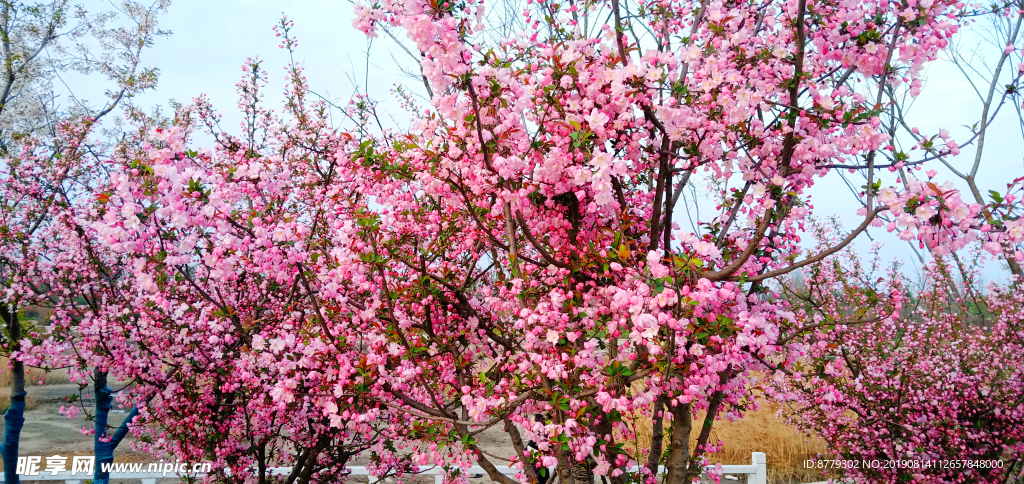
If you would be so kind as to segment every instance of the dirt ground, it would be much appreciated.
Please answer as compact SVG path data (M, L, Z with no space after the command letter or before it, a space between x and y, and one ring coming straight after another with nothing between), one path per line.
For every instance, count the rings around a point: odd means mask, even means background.
M42 456L45 465L45 456L58 455L68 457L79 455L93 456L93 436L89 434L84 435L80 432L83 427L92 428L92 422L87 422L84 413L80 412L73 420L57 413L60 406L69 406L66 396L78 394L78 386L73 384L57 384L40 386L29 385L27 400L29 409L25 413L25 421L19 444L19 456ZM132 451L129 444L133 439L130 435L118 448L114 455L117 462L155 462L156 460L144 453ZM129 409L118 409L116 403L108 418L109 425L119 426L127 415ZM86 408L94 409L95 401L90 392L90 398L83 395L82 402ZM138 480L112 481L111 484L138 484ZM161 479L159 484L167 484L179 481L176 479ZM21 481L26 481L27 476L23 476Z
M84 455L92 455L93 445L93 435L84 435L79 431L84 427L92 428L92 422L87 422L84 413L80 412L73 420L57 413L60 406L70 406L65 397L78 394L78 386L73 384L60 385L31 386L27 388L30 409L25 412L25 421L19 446L19 454L23 456L42 456L58 454L63 456ZM109 425L119 426L129 410L117 408L116 403L109 416ZM91 410L95 404L95 399L83 396L83 405ZM127 456L132 453L126 444L118 448L118 453ZM138 453L140 459L145 454Z

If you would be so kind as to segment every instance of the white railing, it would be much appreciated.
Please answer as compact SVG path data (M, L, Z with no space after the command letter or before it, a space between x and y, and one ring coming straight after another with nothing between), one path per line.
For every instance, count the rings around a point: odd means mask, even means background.
M766 454L761 452L753 452L751 464L743 465L722 465L722 471L727 476L746 476L746 484L767 484L767 477ZM143 472L110 472L110 480L140 480L142 484L156 484L157 479L180 477L177 473ZM85 476L80 473L72 476L70 471L63 471L53 475L47 472L42 472L34 476L19 476L21 481L64 481L68 484L81 484L85 480L91 479L92 475ZM435 475L435 484L443 484L444 476L444 469L437 467L419 471L419 475ZM369 476L368 470L361 466L351 466L349 475L360 476ZM499 473L509 476L513 476L520 471L506 466L495 466ZM291 471L291 467L280 467L270 469L271 473L277 475L288 475ZM462 471L468 474L482 474L486 476L486 471L477 465ZM3 476L0 472L0 482L3 482ZM659 473L665 470L661 467Z

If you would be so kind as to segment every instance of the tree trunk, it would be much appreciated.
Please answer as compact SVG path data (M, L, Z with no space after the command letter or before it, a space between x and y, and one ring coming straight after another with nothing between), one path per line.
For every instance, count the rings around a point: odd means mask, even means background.
M26 397L24 367L20 361L12 361L12 375L11 404L4 417L5 423L5 432L3 442L0 446L0 455L4 463L4 479L7 484L19 484L20 480L16 472L20 434L24 424L25 398ZM19 349L20 335L20 325L16 308L6 304L0 306L0 317L4 321L10 340L9 350L13 352Z
M670 402L670 407L673 415L669 454L667 464L667 474L666 484L685 484L685 479L687 472L687 466L689 462L689 439L692 427L692 419L691 408L689 404L677 404L673 407Z
M615 440L614 436L613 423L606 414L599 424L593 427L594 432L601 438L606 439L608 452L606 452L604 456L610 464L614 464L618 454L610 450L615 448ZM627 484L628 474L624 473L617 476L611 476L609 471L609 475L602 476L603 482L610 482L613 484ZM590 405L598 406L594 400L588 400Z
M647 466L652 475L656 476L663 451L662 446L664 433L663 429L664 425L664 417L663 413L665 406L665 396L663 395L658 397L654 404L652 416L652 436L649 456Z
M709 401L709 405L696 444L696 448L693 454L689 459L689 463L686 475L683 480L687 480L695 478L701 474L702 470L698 465L699 460L698 458L704 454L706 445L724 397L724 386L731 380L734 372L731 366L720 374L720 380L718 389L713 393L712 397Z
M94 391L96 400L95 407L96 412L95 417L94 453L96 462L94 470L94 484L109 484L109 472L102 472L103 464L109 464L113 462L113 454L118 445L127 435L129 431L129 426L138 414L137 406L132 409L114 433L110 436L110 440L105 442L101 440L108 436L107 426L110 411L112 407L113 398L111 389L107 385L107 373L97 369L94 373Z
M528 460L525 452L525 448L518 430L512 422L508 418L504 418L504 429L511 439L514 448L519 459L523 464L523 472L527 479L532 484L539 484L539 477L533 466Z

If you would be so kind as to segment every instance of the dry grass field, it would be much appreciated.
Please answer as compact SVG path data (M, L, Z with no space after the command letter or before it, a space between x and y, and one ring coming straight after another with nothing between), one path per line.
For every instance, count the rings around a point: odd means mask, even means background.
M752 452L766 452L770 481L774 483L797 482L811 482L823 480L819 472L801 469L798 462L804 455L825 452L824 440L803 435L777 418L777 408L763 404L760 409L748 413L741 419L735 422L723 420L716 422L709 440L712 444L722 440L723 446L720 451L708 456L712 462L726 464L750 464ZM634 441L626 440L626 448L634 457L646 462L647 450L652 434L652 425L649 416L634 416L630 420L636 436ZM704 415L700 413L694 420L694 428L698 429ZM696 431L691 437L691 451L696 445ZM667 448L668 442L667 434L662 448Z
M752 452L766 452L770 483L804 483L824 480L819 471L803 470L798 462L808 454L825 453L826 447L825 442L819 438L803 434L778 418L779 408L764 401L758 410L748 412L738 421L717 420L713 428L708 443L717 444L720 440L723 444L719 451L707 456L711 462L726 464L750 464ZM617 437L624 443L627 451L640 462L646 462L653 431L650 415L635 413L623 417L634 433L634 438ZM697 435L705 414L700 412L694 419L690 445L691 452L696 446ZM668 426L666 425L663 449L668 447Z
M68 384L70 381L66 371L58 370L48 372L41 369L33 368L26 368L26 386L30 393L26 398L26 409L31 410L36 408L38 404L38 399L32 396L31 386ZM4 412L10 407L11 384L12 374L8 358L4 357L0 357L0 412Z

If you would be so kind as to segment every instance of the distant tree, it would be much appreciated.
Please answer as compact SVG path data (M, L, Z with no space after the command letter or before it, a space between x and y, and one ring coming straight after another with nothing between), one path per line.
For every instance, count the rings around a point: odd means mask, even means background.
M983 258L939 257L927 265L919 288L898 264L884 267L876 260L864 260L849 252L833 262L814 266L799 284L787 284L784 289L798 318L806 322L803 331L783 335L781 340L802 349L799 360L774 378L777 401L783 403L788 420L798 428L827 440L833 458L876 465L822 469L826 476L875 483L930 482L1019 483L1024 453L1024 366L1019 359L1024 349L1024 297L1018 284L990 284L986 287L952 280L950 270L977 279ZM875 308L870 317L864 308Z
M53 241L46 237L60 211L77 201L101 167L95 158L112 144L89 138L100 125L101 120L119 106L130 106L130 98L156 85L157 70L141 64L141 55L163 32L157 29L157 17L168 8L168 1L160 0L147 4L131 0L99 8L59 0L47 2L3 1L0 5L0 159L0 285L3 289L0 313L5 325L5 354L17 353L22 338L34 336L22 333L18 310L32 304L53 307L65 298L90 298L72 287L62 286L56 294L40 268L45 266ZM5 462L5 482L19 482L14 472L24 408L25 388L23 363L13 358L12 404L6 415L5 437L0 452ZM85 90L67 76L88 75L107 78L106 89L95 104L82 95ZM104 396L97 392L97 409L104 408ZM103 370L98 370L97 381L106 382Z

